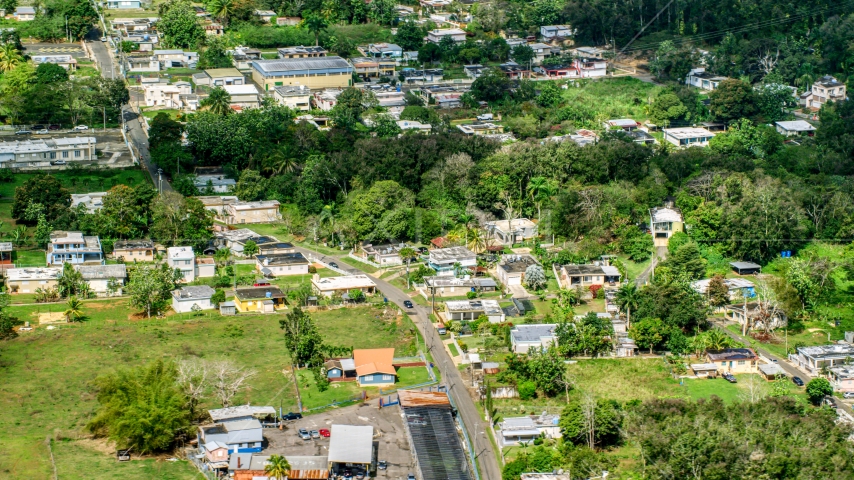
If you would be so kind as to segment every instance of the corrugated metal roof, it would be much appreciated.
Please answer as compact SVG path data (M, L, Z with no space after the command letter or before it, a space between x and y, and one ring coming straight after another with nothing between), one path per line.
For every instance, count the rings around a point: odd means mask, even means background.
M329 470L290 470L287 476L288 480L325 480L329 478Z
M252 62L253 67L263 73L282 72L290 72L327 69L334 70L342 70L351 71L353 68L348 62L340 57L334 56L328 56L326 57L317 57L269 60L259 60Z
M373 456L373 426L338 425L331 425L331 438L328 453L328 461L340 463L370 464Z
M450 406L450 402L447 393L441 392L406 391L401 391L398 393L401 406L406 407L433 406L441 406L445 405Z

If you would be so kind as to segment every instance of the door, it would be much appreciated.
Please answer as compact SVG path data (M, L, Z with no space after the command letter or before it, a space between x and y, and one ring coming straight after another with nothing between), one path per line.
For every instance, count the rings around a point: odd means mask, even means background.
M522 284L521 277L517 276L515 277L509 277L508 280L508 285L520 285Z

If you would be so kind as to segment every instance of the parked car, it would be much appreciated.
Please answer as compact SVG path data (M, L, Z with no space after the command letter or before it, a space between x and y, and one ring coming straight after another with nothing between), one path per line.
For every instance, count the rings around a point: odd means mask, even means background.
M61 126L59 125L49 125L48 128L50 130L60 130L61 128Z
M311 430L310 433L311 437L315 439L320 438L320 434L318 430Z
M355 478L357 480L361 480L365 478L365 476L364 472L360 471L358 471L357 473L356 471Z
M792 380L795 385L802 387L804 386L804 382L803 381L800 377L796 376L795 376L791 378L793 379Z
M447 330L445 326L441 326L437 328L438 333L441 335L445 335L447 332Z
M301 417L303 416L299 413L290 412L282 416L283 420L295 420L303 418Z
M339 268L338 264L334 262L330 262L328 265L333 268Z
M728 382L733 383L737 383L737 379L733 375L729 373L725 373L724 375L723 373L723 378L727 380Z
M50 164L56 166L66 165L66 162L62 160L57 160L55 161L51 161Z
M298 435L301 439L306 440L310 440L311 438L311 434L310 436L309 432L305 429L302 428L298 430Z
M478 115L477 114L476 119L480 121L489 121L493 120L494 117L492 113L486 113L484 114Z
M407 477L407 480L416 480L415 474L409 473Z
M823 401L823 404L828 406L831 408L837 408L836 402L835 401L832 397L826 396Z
M843 397L847 399L852 398L854 398L854 392L844 392L843 395Z
M47 128L43 125L39 124L32 126L32 130L41 130Z
M36 134L42 134L40 135L48 134L49 132L49 130L47 129L40 129L33 132Z
M387 461L383 460L379 460L377 464L377 469L380 470L386 470L388 466L388 465Z
M406 308L410 309L414 308L413 302L409 300L405 300L403 303Z
M23 129L15 132L15 135L28 135L32 133L30 130Z
M320 429L319 432L320 436L326 438L330 437L331 435L330 431L327 429Z
M106 36L102 36L101 38L100 36L100 40L101 42L105 42L107 41L107 37Z
M269 286L272 284L269 282L257 282L252 285L255 287L262 287Z
M74 127L73 130L78 131L84 131L89 129L89 127L85 125L78 125Z

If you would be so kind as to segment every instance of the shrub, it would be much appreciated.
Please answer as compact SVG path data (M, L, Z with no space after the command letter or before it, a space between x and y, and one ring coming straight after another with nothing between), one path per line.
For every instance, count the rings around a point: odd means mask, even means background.
M598 298L598 293L602 288L604 286L595 284L588 287L591 293L593 298Z
M518 394L521 400L528 400L536 398L536 383L529 381L520 383L517 387Z
M477 298L477 293L472 291L470 291L466 293L466 297L469 299L473 299Z
M465 342L459 341L458 340L458 344L463 353L467 353L468 351L468 346Z
M308 273L313 274L317 273L317 269L316 266L312 265L310 265L308 269Z

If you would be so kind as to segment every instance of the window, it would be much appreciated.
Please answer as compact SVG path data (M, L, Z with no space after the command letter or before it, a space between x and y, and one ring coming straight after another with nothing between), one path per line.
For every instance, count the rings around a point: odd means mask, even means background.
M723 366L726 366L727 364L727 362L725 361L723 362L721 362L722 367Z
M74 156L75 158L79 158L81 156L81 152L79 150L75 150L74 152Z
M62 154L62 158L67 158L69 157L68 152L69 151L63 151Z
M391 375L383 375L382 378L382 380L386 381L390 381L393 380L393 376Z
M741 360L736 363L739 365L745 365L746 362L743 360Z
M363 381L373 381L373 375L367 375L363 377Z

